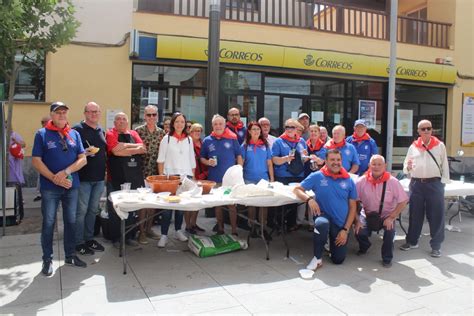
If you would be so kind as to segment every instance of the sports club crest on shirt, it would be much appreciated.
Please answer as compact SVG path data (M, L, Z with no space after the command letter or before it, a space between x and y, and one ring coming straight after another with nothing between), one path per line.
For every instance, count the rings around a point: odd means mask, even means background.
M216 149L215 145L214 144L210 144L208 147L209 152L215 151Z
M243 130L239 130L238 133L239 136L242 137L244 136L244 134Z
M224 146L226 149L230 149L232 145L230 145L232 144L228 142L224 142Z
M351 153L352 152L348 149L347 150L346 148L345 153L348 157Z
M341 183L339 184L342 189L346 189L348 186L347 182L345 181L341 181L343 182L339 182Z
M368 149L368 145L364 145L366 146L363 148Z
M321 179L320 184L320 186L328 186L328 182L327 179Z
M52 141L48 141L47 144L47 148L50 149L57 148L56 143L57 142Z

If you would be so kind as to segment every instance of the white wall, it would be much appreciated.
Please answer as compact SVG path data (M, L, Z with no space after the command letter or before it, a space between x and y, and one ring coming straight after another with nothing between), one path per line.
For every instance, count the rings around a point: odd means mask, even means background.
M133 0L73 0L76 8L76 17L81 23L76 36L75 41L93 42L100 43L115 44L121 41L125 33L131 32L132 26Z

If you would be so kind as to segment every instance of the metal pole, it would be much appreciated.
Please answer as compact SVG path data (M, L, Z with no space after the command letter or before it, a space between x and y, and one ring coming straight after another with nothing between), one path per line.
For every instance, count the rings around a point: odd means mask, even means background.
M398 0L391 0L390 23L390 62L388 99L387 120L387 133L386 154L387 170L392 172L393 150L394 122L395 101L396 71L396 60L397 28L397 24Z
M210 133L212 129L211 119L213 115L218 113L219 109L219 53L220 47L219 43L220 37L220 0L211 0L210 3L209 17L208 62L208 70L207 77L208 89L207 94L206 117L206 133Z
M6 181L7 177L6 170L6 135L5 130L6 132L6 127L4 124L5 120L4 115L4 103L0 101L0 127L2 131L0 135L0 165L1 169L0 182L0 188L1 192L0 193L2 212L2 220L3 232L2 236L5 236L6 232Z

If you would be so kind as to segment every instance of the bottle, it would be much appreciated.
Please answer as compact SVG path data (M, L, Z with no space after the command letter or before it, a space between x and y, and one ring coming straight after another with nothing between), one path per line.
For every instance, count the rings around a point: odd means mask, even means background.
M73 178L72 175L69 174L66 178L70 181L73 182Z
M465 176L463 175L461 175L459 181L460 179L460 182L464 184L465 180Z

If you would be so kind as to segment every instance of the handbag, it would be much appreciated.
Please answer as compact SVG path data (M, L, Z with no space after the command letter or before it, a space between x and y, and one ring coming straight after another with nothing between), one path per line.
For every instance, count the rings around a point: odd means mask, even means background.
M304 165L302 161L300 152L297 149L297 145L296 144L294 148L291 146L289 147L295 150L294 154L294 158L287 166L287 171L296 177L300 175L304 170Z
M381 200L378 212L373 212L366 214L366 216L367 228L372 231L380 231L383 227L383 220L381 216L382 211L383 207L387 181L386 180L383 184L383 188L382 193Z

